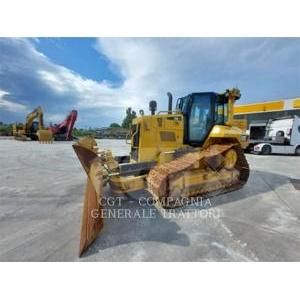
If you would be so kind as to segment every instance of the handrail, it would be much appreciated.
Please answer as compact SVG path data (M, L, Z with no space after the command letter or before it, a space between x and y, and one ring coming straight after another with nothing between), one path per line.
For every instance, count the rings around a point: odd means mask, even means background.
M156 114L158 115L162 113L170 114L170 112L168 111L160 111ZM171 114L180 114L181 113L178 109L177 111L175 110L176 111L171 111Z

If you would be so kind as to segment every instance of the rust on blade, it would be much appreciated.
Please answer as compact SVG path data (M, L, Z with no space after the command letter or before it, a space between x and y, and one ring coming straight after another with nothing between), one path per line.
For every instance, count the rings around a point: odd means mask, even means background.
M103 227L103 220L101 215L102 211L102 208L98 200L98 196L90 179L88 177L86 187L84 203L81 226L81 232L79 252L80 257L83 253L93 242L102 229Z
M103 169L102 164L100 159L94 151L78 145L73 145L74 150L78 157L84 169L88 176L87 181L85 193L84 203L81 226L81 235L80 242L79 255L80 257L83 253L93 242L102 229L103 228L102 207L101 205L103 197Z
M91 165L94 160L98 158L97 154L93 151L81 146L77 145L72 145L75 152L83 167L87 174L89 174L89 172Z

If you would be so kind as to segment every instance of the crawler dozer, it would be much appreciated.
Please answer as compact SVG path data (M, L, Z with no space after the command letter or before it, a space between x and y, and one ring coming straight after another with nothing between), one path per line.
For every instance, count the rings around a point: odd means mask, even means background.
M27 139L36 140L37 140L42 143L51 143L53 138L52 139L52 134L48 129L44 128L43 115L43 111L41 107L39 106L26 116L26 120L25 124L17 124L13 125L13 134L16 140L26 141ZM37 121L34 120L37 119Z
M147 115L142 114L133 120L131 128L131 151L130 156L113 156L111 151L99 151L95 140L87 138L78 141L73 147L87 175L87 181L82 220L82 228L79 255L95 240L103 225L103 219L100 213L93 217L92 210L102 211L103 187L108 184L114 193L124 193L147 189L152 195L155 203L161 207L168 209L184 205L193 197L206 197L239 189L247 182L249 174L249 167L242 149L241 145L246 137L245 132L235 125L235 121L233 117L233 104L241 97L239 89L232 89L220 94L212 92L193 93L178 99L175 110L172 109L172 95L168 93L169 100L168 111L156 113L157 105L155 101L150 101L149 106L151 114Z

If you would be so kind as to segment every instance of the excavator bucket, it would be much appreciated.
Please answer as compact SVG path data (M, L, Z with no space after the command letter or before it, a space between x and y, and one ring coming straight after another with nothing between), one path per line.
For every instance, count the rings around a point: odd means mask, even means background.
M52 143L53 141L53 137L51 131L50 131L47 129L39 129L37 132L38 139L40 143Z
M79 144L73 146L74 150L78 157L84 169L88 176L87 181L85 193L84 204L81 225L81 236L80 241L79 256L92 244L103 227L102 208L101 204L103 197L103 169L102 164L100 159L94 151L83 146Z

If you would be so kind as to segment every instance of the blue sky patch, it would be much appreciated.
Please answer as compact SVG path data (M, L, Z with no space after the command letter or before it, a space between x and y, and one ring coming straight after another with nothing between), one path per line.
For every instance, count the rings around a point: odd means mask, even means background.
M239 87L242 93L242 97L239 103L244 103L300 96L300 38L294 38L40 38L36 39L16 38L0 38L0 122L24 122L25 115L40 104L44 109L46 123L60 122L73 108L78 110L78 127L96 127L107 126L113 122L122 122L126 108L130 106L138 112L140 108L148 112L148 102L154 99L158 101L159 110L165 110L167 106L166 92L172 92L175 99L192 92L209 91L223 92L226 88Z

